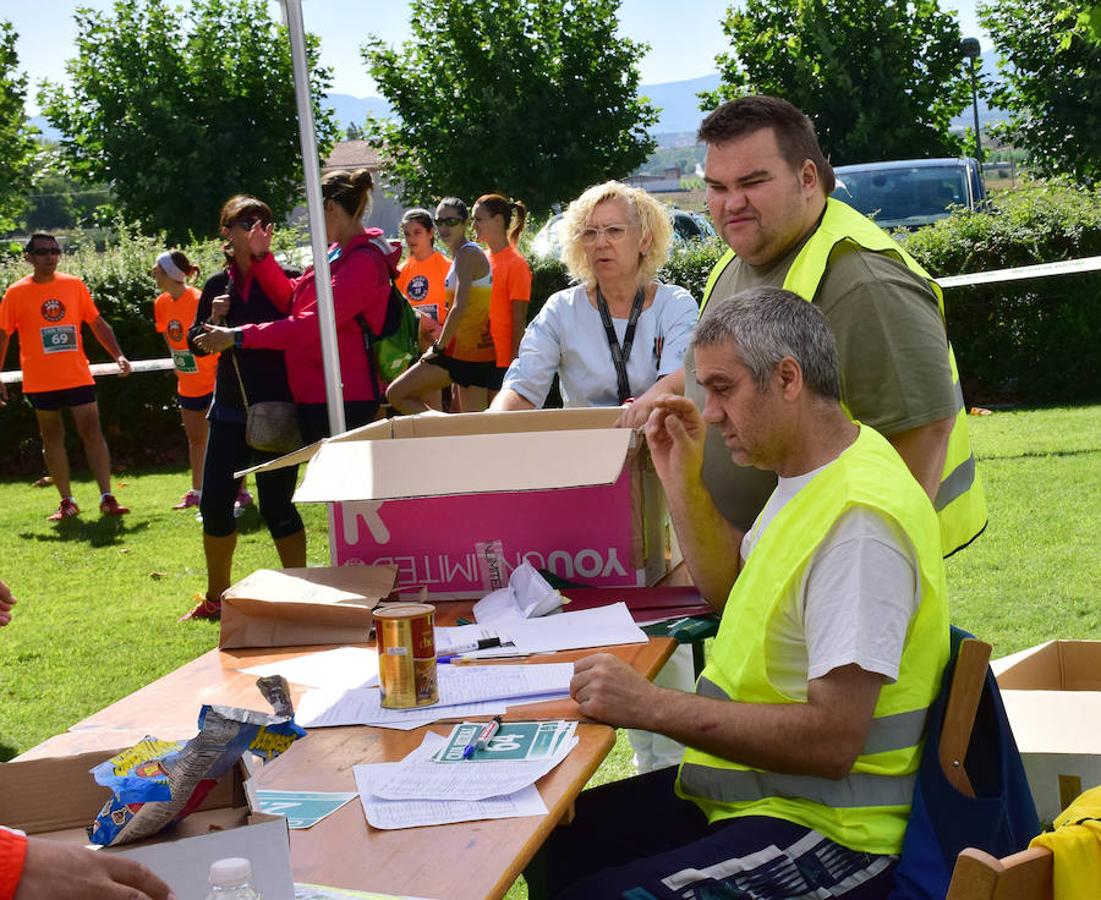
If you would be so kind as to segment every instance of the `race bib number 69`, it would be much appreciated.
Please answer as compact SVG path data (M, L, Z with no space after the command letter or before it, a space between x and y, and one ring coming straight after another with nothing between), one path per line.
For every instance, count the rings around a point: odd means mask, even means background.
M43 327L40 331L44 353L49 354L53 353L75 351L77 347L77 334L75 325L61 325L49 327Z

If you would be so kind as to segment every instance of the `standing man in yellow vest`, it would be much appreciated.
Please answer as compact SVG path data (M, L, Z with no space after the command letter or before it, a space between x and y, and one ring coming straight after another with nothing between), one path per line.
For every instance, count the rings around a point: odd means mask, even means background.
M702 122L698 136L707 146L704 174L711 217L730 249L713 271L702 304L759 285L781 286L812 302L824 313L837 339L840 356L842 402L851 416L885 435L934 502L941 524L943 553L948 555L973 540L986 525L986 508L968 439L966 416L955 363L947 337L940 288L909 254L863 215L830 197L835 177L819 146L811 121L787 100L752 95L721 105ZM753 520L776 482L770 474L732 466L716 431L711 429L705 461L705 481L723 516L743 530ZM731 568L705 573L691 568L697 584L708 598L725 597L733 576ZM643 395L625 414L621 424L640 427L652 409L652 395ZM689 354L679 382L699 406L703 395L694 378Z
M927 496L892 446L875 430L850 419L841 406L836 344L822 313L790 291L763 286L708 305L693 340L694 374L706 396L702 411L684 396L657 396L645 431L684 549L704 568L733 564L736 580L721 603L722 622L694 695L653 685L613 655L599 654L577 661L570 691L584 715L612 725L660 732L688 746L679 769L667 768L583 793L571 825L557 830L529 873L531 896L659 898L719 896L885 898L907 823L927 708L935 697L949 651L949 629L939 525ZM733 462L775 472L779 483L747 533L722 518L701 478L707 426L719 432Z

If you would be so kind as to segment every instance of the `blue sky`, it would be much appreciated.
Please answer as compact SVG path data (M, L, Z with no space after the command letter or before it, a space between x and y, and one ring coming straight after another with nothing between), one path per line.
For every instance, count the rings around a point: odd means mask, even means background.
M621 34L650 44L650 52L640 60L642 83L659 83L699 77L715 71L714 57L727 47L719 23L731 0L684 0L676 5L668 0L622 0L619 17ZM303 0L306 27L321 37L323 62L333 69L333 91L365 97L377 93L360 60L359 49L367 33L376 33L391 45L408 37L408 4L402 0ZM77 5L101 9L111 7L111 0L48 0L49 14L44 16L42 3L2 0L0 18L10 20L19 34L18 50L21 69L29 75L32 86L28 107L35 113L34 86L42 79L64 79L64 61L73 55L75 28L71 13ZM941 0L941 8L958 11L964 35L977 35L988 50L990 41L977 25L974 0ZM276 15L280 3L269 2Z

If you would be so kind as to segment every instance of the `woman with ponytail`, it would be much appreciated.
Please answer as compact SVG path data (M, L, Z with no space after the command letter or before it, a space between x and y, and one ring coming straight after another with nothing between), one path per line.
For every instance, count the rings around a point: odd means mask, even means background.
M330 242L329 259L347 429L374 421L382 395L373 359L369 357L364 341L363 324L375 335L381 330L401 249L386 241L380 228L365 229L360 222L369 207L373 178L367 168L352 172L341 170L328 173L322 180L326 234ZM304 443L311 443L330 434L317 308L316 282L312 266L299 279L289 280L270 253L272 227L252 229L249 240L256 275L264 289L276 302L290 302L290 316L279 321L245 325L234 329L206 325L207 335L196 340L205 349L213 351L234 347L284 351L291 391L298 406L299 425Z
M177 395L188 446L191 475L191 487L173 508L186 509L199 506L201 496L203 463L208 434L206 415L212 401L217 371L217 355L197 356L188 348L187 333L195 318L200 296L199 290L188 282L200 273L183 252L175 250L161 253L151 271L156 285L162 292L154 301L154 317L156 330L164 335L173 361L177 379Z
M485 194L476 201L473 208L473 223L478 240L487 246L493 281L490 314L490 327L495 347L497 365L504 373L516 357L526 323L528 304L531 296L532 274L529 264L516 248L525 223L527 212L522 202L510 200L499 194Z

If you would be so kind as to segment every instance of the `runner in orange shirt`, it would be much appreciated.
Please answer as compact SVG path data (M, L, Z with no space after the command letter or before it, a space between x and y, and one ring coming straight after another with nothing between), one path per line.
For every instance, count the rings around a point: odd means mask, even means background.
M423 346L422 351L433 341L438 338L446 319L446 293L445 282L451 263L450 259L434 248L434 225L431 213L424 209L410 209L402 216L402 230L409 255L400 268L396 284L418 313Z
M512 361L516 358L527 321L527 312L531 294L532 276L529 264L516 248L524 227L527 212L523 202L510 200L499 194L485 194L476 201L473 208L473 224L478 240L487 247L493 278L490 314L490 327L496 354L496 363L503 377Z
M161 253L150 273L162 292L154 301L154 317L156 330L164 335L173 361L177 379L177 395L188 445L191 474L191 487L173 508L186 509L199 506L201 496L203 464L208 432L206 416L212 401L219 354L197 356L188 348L187 333L195 320L200 294L199 290L186 282L200 270L191 263L183 252L177 250Z
M102 318L82 280L56 271L62 250L52 235L36 232L27 243L25 259L33 269L33 274L9 286L0 304L0 365L2 369L11 334L20 332L20 363L23 373L23 392L36 414L46 465L61 496L60 508L47 519L58 522L81 512L71 494L70 471L64 441L64 427L61 410L69 408L85 449L86 459L101 491L100 506L101 515L121 515L128 512L111 493L109 451L100 426L94 383L83 348L81 328L86 322L99 342L118 364L121 378L130 375L131 365L121 350L110 325ZM0 381L0 407L8 400L6 386Z

